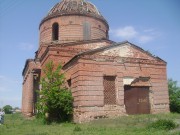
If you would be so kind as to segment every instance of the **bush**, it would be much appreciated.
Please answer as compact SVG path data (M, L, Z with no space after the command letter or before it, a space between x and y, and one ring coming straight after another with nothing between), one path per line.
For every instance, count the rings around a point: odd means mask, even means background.
M61 73L61 70L62 66L60 65L56 67L53 63L52 61L50 62L49 62L43 70L45 75L44 76L41 80L40 85L41 83L41 91L38 93L40 96L36 105L38 111L37 116L39 118L43 119L44 121L44 123L55 122L59 122L66 121L70 119L73 111L73 98L70 90L65 87L65 81L64 74Z
M168 82L169 95L170 103L170 111L173 112L180 113L180 87L177 86L177 82L172 80L173 79L169 79Z
M158 120L152 123L147 127L150 128L161 130L169 130L173 129L177 127L177 125L174 121L170 120L160 119L162 120Z

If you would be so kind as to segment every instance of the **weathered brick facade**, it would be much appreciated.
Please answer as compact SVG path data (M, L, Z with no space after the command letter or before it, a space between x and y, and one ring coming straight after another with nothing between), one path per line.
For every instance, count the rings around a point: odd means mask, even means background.
M22 110L23 114L30 116L34 114L36 110L34 106L36 101L37 95L35 94L35 90L39 89L38 84L40 79L43 74L41 70L49 60L53 60L56 64L61 63L63 66L63 70L66 76L66 80L70 82L71 86L72 94L74 98L74 121L78 123L100 118L120 116L130 114L153 113L160 113L169 112L169 101L166 71L166 62L159 58L154 56L135 45L127 41L118 43L108 40L108 33L109 27L106 21L93 4L80 0L64 0L52 8L46 17L40 22L40 42L39 48L34 59L27 59L23 72L23 83ZM128 106L135 99L137 106L135 109ZM131 92L137 93L140 92L139 96L130 98L128 94L131 96ZM144 88L147 89L146 94L142 95Z

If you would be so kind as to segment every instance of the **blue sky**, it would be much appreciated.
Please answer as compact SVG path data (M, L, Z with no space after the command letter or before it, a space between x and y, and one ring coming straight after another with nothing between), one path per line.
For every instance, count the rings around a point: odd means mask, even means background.
M178 81L178 85L180 86L180 38L180 0L107 0L88 0L91 2L97 6L97 7L110 24L110 39L117 42L127 40L139 46L157 56L163 59L168 63L167 68L168 78ZM0 107L9 104L15 107L21 107L22 87L22 72L26 59L30 58L34 58L34 52L38 49L39 29L39 24L41 20L55 4L61 0L0 0Z

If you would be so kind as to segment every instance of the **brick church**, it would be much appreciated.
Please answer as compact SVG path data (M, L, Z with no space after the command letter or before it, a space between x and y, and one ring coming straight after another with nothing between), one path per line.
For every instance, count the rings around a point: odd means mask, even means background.
M134 44L127 41L117 43L110 40L108 35L109 29L108 23L96 7L95 5L85 0L63 0L56 4L41 21L39 27L40 38L39 39L39 46L34 58L32 59L27 59L22 73L23 77L22 106L22 112L24 115L31 116L36 113L35 105L37 98L36 90L40 89L39 82L43 73L41 70L51 60L55 63L62 63L68 87L70 87L74 100L73 104L74 108L73 118L76 123L84 122L99 118L110 117L115 117L125 115L137 114L162 113L169 112L169 100L166 67L167 63L160 58L153 55Z

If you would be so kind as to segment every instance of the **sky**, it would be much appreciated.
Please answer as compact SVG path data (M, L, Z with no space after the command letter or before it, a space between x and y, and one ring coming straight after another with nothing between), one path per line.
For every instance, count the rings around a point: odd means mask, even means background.
M167 76L178 82L178 86L180 86L180 15L180 0L108 0L88 0L96 6L109 23L110 29L109 34L111 40L118 42L126 40L143 48L144 49L161 58L167 62ZM60 2L60 0L0 0L0 107L7 105L10 105L14 107L21 107L22 89L22 71L24 67L26 59L34 57L39 45L39 25L41 20L46 16L48 12L56 3Z

